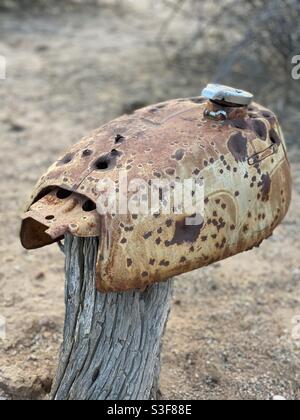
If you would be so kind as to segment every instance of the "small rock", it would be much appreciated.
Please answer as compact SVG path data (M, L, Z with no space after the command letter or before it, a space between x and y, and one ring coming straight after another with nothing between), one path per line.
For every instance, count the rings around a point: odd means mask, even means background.
M223 363L227 364L229 361L229 357L227 353L222 353L221 358L223 362Z
M212 364L208 362L206 365L206 381L204 381L208 384L215 384L215 385L220 383L222 378L222 374L218 367L214 364Z
M25 131L25 127L24 126L20 124L15 122L11 122L10 125L10 131L13 132L20 133Z
M215 269L217 269L221 267L221 264L220 263L216 263L211 266Z
M45 279L45 273L41 272L39 273L35 276L36 281L37 280L41 280Z
M28 361L37 362L38 360L38 358L36 356L32 355L30 355L27 359Z
M48 45L44 45L40 44L42 45L38 45L35 47L35 51L38 52L45 52L49 50L49 46Z
M217 291L218 289L218 285L215 281L211 279L211 280L208 281L207 285L209 290L212 291Z

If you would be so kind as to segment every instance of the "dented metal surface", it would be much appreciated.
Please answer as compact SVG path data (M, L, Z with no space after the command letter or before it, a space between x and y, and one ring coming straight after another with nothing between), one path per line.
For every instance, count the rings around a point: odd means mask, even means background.
M83 196L73 192L59 188L55 188L31 206L29 211L23 217L23 221L21 231L21 243L28 249L35 249L62 239L66 233L70 233L75 236L82 237L98 236L100 229L100 218L97 213L95 204L90 200Z
M97 288L103 292L136 289L202 267L258 246L264 239L268 238L287 213L291 198L291 181L290 168L286 155L285 143L275 114L255 103L247 107L225 107L200 97L174 100L142 109L108 123L77 144L54 164L38 183L27 206L22 227L22 243L27 249L47 245L60 238L67 230L78 236L100 236L100 243L96 277ZM201 174L205 183L205 222L198 226L186 226L184 220L191 214L146 216L127 215L101 216L94 211L88 215L81 209L87 199L96 202L100 195L96 185L105 176L117 183L120 170L126 170L129 179L141 178L148 182L153 179L191 178L196 174ZM207 109L216 112L226 109L227 120L214 121L204 116ZM58 187L75 193L63 201L55 198ZM44 220L50 214L55 216L54 221ZM40 225L38 230L32 220Z

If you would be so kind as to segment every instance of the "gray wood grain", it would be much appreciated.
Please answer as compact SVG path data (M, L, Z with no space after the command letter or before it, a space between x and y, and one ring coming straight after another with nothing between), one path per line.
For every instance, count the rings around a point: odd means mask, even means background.
M63 342L59 358L58 369L52 391L52 399L59 400L147 400L156 398L159 385L160 359L162 340L171 305L172 293L172 281L154 285L142 291L102 294L96 291L94 277L98 243L97 238L76 238L68 234L65 239L66 272L65 299L66 311Z

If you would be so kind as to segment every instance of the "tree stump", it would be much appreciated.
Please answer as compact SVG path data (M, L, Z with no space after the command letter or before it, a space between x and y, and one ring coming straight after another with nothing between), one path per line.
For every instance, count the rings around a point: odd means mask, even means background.
M51 398L55 400L143 400L156 399L159 387L160 357L163 336L171 305L172 291L172 281L154 285L142 291L102 294L95 289L95 269L98 246L98 238L77 238L67 234L65 239L64 250L66 258L65 274L66 272L65 301L66 309L63 342L60 354L58 370L54 382Z

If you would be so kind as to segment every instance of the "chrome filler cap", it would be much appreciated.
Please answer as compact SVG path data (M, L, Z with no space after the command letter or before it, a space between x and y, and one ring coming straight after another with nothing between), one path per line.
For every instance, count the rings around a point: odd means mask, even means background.
M202 96L212 101L233 106L248 106L252 101L254 96L249 92L218 84L208 84L206 88L202 92Z

